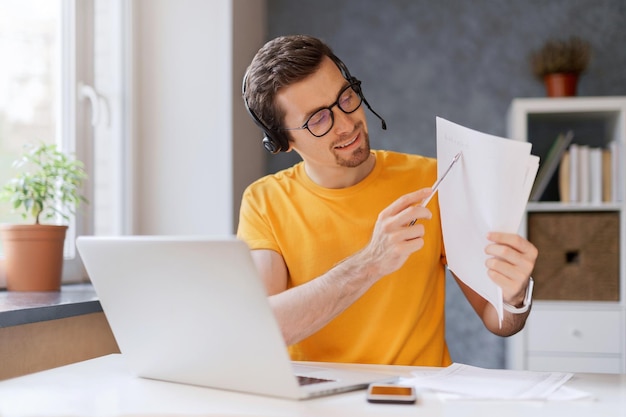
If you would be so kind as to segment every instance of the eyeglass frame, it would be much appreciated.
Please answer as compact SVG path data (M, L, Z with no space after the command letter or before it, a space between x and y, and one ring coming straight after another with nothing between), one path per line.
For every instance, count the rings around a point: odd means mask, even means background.
M361 106L363 104L364 98L360 91L361 81L355 80L342 89L338 94L336 101L329 106L320 108L311 115L302 126L291 128L280 128L284 131L297 130L308 130L311 135L318 138L323 137L331 131L334 125L334 116L333 107L337 106L344 114L351 114L358 110ZM319 113L326 110L330 112L331 122L328 129L323 134L317 135L311 131L308 125L312 118ZM351 87L359 100L359 104L351 111L345 111L340 104L340 100L343 94Z

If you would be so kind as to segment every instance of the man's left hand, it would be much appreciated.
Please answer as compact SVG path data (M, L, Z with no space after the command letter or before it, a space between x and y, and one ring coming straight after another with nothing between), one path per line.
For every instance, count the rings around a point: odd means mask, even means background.
M490 232L486 238L494 243L487 245L484 253L493 256L486 261L489 276L502 290L504 302L513 306L521 306L523 303L530 277L535 265L538 254L537 248L530 242L517 234L497 232Z

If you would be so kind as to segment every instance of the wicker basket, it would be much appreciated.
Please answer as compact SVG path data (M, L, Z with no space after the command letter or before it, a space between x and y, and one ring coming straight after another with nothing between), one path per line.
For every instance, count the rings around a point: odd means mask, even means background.
M533 274L535 285L534 299L550 300L619 301L619 214L615 212L544 212L528 214L528 239L540 250Z

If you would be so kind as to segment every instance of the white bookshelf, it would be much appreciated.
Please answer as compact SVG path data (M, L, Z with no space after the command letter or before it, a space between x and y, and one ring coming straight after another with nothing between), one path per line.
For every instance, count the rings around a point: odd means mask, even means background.
M576 299L535 299L526 327L518 334L507 339L507 367L514 369L553 371L615 373L626 373L626 206L623 198L626 194L626 182L623 168L626 161L626 97L575 97L571 98L519 98L512 101L508 114L508 138L533 142L533 153L544 159L550 146L560 132L570 129L574 131L574 143L604 148L612 141L618 141L621 145L619 157L622 180L620 186L621 201L604 202L600 204L561 202L558 195L558 180L552 183L539 201L528 204L521 232L529 236L529 216L551 214L558 216L578 213L584 216L605 213L619 220L612 239L618 239L617 256L617 293L614 300ZM568 236L555 236L556 245L567 246ZM549 274L534 279L549 280ZM590 280L605 278L591 275ZM577 233L574 229L566 233Z

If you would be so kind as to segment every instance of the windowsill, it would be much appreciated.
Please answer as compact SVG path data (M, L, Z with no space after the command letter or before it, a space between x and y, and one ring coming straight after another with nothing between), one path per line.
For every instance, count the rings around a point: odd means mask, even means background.
M84 315L103 311L95 291L90 283L85 284L73 284L63 285L60 292L32 292L0 291L0 328L20 325Z

